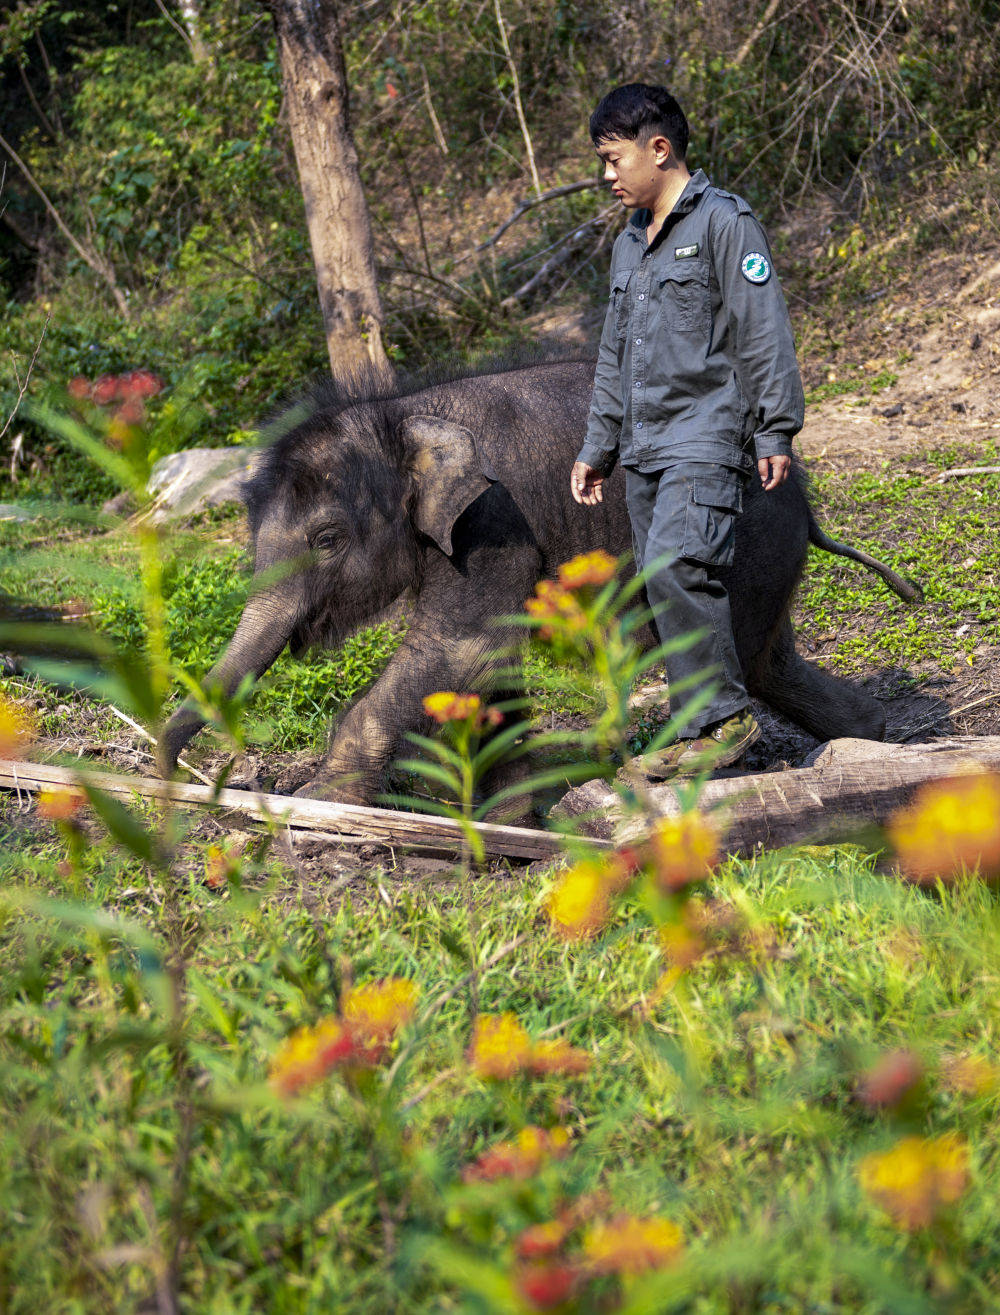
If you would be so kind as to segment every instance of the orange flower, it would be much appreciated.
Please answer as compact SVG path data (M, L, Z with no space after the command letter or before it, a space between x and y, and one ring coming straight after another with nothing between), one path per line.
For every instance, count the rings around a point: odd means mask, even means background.
M588 1231L584 1239L583 1248L592 1270L601 1273L633 1276L652 1270L666 1267L678 1260L684 1248L684 1239L680 1228L671 1221L661 1217L639 1218L623 1213L606 1223L597 1225Z
M967 1144L952 1133L935 1139L906 1137L888 1152L870 1154L862 1159L858 1171L863 1189L890 1217L898 1227L910 1230L928 1227L944 1208L958 1200L968 1186L969 1177Z
M580 1277L579 1271L573 1266L558 1260L549 1260L523 1266L515 1273L515 1285L520 1296L530 1309L544 1311L550 1310L564 1306L573 1295Z
M545 623L538 629L539 637L545 640L552 640L558 633L565 637L587 628L587 617L574 593L555 581L543 580L536 584L536 596L525 601L525 610L528 615Z
M26 750L35 737L36 731L34 720L14 702L0 694L0 759L15 759Z
M597 550L578 555L558 568L558 581L564 588L573 590L586 586L601 587L613 578L617 569L617 560L602 550Z
M475 1022L473 1036L468 1052L468 1059L477 1075L482 1078L504 1079L522 1071L530 1065L532 1046L527 1033L511 1011L499 1015L480 1015Z
M518 1257L524 1260L534 1260L557 1253L569 1234L569 1226L563 1220L552 1220L547 1222L530 1226L520 1234L515 1244L515 1250Z
M654 882L666 893L676 893L691 884L707 878L719 857L719 840L717 831L708 819L696 810L673 817L665 817L658 820L646 843L646 861L651 870Z
M606 858L583 860L563 872L548 898L547 905L552 929L566 940L588 939L602 930L610 915L610 897L621 890L631 878L632 872L627 861L620 855L615 854Z
M423 698L423 706L426 713L441 724L458 721L465 721L480 713L482 706L480 696L473 694L460 694L449 691L438 691Z
M331 1017L322 1020L314 1026L300 1028L289 1036L278 1051L271 1065L270 1079L271 1087L283 1096L291 1096L325 1076L336 1067L347 1064L356 1057L353 1037L339 1019Z
M1000 878L1000 774L983 772L930 783L920 787L909 807L896 813L889 823L888 830L904 875L919 883L932 883L937 877L947 881L963 871L978 868L985 878Z
M84 805L85 798L81 791L75 789L57 788L52 789L46 788L38 793L37 810L39 815L51 821L69 822Z
M412 1019L419 991L418 984L403 978L389 978L352 988L345 994L342 1007L343 1020L359 1046L377 1050L384 1049L396 1032Z
M923 1075L923 1063L912 1050L899 1049L883 1054L862 1077L858 1090L859 1099L870 1108L894 1108L901 1104L919 1083Z
M523 1180L533 1176L550 1160L563 1158L569 1151L569 1133L563 1128L555 1128L550 1131L530 1125L522 1129L514 1140L499 1143L485 1151L462 1172L465 1181L494 1181L501 1178Z
M551 1040L543 1039L533 1044L529 1065L530 1069L537 1074L557 1074L569 1076L586 1072L591 1066L591 1057L584 1050L574 1047L565 1041L555 1039Z

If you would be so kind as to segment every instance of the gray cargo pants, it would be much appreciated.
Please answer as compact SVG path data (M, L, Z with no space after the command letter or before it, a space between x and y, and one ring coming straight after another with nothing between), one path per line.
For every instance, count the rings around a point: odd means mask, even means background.
M661 642L700 631L699 636L688 648L665 656L672 715L681 714L694 695L715 687L709 703L681 728L680 735L693 738L711 725L747 708L748 698L734 640L728 594L719 577L719 568L732 563L736 517L741 512L745 473L714 464L682 462L648 474L626 467L626 496L632 527L637 569L652 568L646 582L647 597L656 614L656 626Z

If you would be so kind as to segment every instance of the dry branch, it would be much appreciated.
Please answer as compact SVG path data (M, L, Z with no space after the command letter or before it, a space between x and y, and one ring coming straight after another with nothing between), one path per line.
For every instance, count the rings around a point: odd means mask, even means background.
M700 808L712 812L721 827L725 852L749 855L762 848L774 848L797 843L829 843L848 838L864 827L884 824L895 810L906 804L922 783L982 768L1000 771L1000 737L965 736L912 745L887 744L851 739L834 740L824 747L809 768L708 781L700 796ZM633 839L642 826L622 819L618 797L603 782L591 781L567 793L559 807L562 815L579 818L583 834L607 840ZM666 816L681 812L674 791L668 786L652 786L649 792L653 803Z
M360 840L406 848L460 851L464 834L460 822L449 818L305 798L226 789L217 792L211 788L141 777L90 772L85 778L87 783L116 796L138 795L184 806L208 806L241 813L258 820L275 820L283 827L320 833L333 842L343 837L348 843ZM563 851L559 837L539 830L484 823L473 823L488 853L532 861L557 858ZM44 788L78 786L83 776L78 770L40 763L0 760L0 789L34 792Z
M497 229L494 233L474 248L476 252L480 252L497 243L501 236L528 210L549 201L584 190L596 190L602 185L598 179L588 179L556 187L536 196L524 198L518 203L514 211Z
M938 482L951 478L964 477L987 474L1000 474L1000 465L984 466L953 468L940 472L937 477Z

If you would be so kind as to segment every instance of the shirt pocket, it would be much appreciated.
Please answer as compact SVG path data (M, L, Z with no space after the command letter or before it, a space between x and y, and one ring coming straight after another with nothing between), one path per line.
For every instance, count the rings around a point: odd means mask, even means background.
M668 331L708 334L711 322L711 307L709 291L709 273L707 264L693 260L680 260L667 265L658 272L662 315Z
M618 339L623 340L628 336L629 312L628 286L633 271L629 269L617 271L612 277L611 293L615 319L615 331Z
M710 566L725 566L733 563L736 517L742 510L743 481L735 472L731 475L722 474L701 476L691 481L686 510L682 557Z

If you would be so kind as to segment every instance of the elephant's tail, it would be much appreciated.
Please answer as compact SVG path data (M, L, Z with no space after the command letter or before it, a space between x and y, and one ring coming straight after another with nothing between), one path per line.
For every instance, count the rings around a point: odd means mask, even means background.
M820 528L810 507L809 514L809 541L821 550L857 561L881 576L893 591L903 600L908 602L923 601L924 592L921 586L902 577L884 563L864 552L832 539Z

